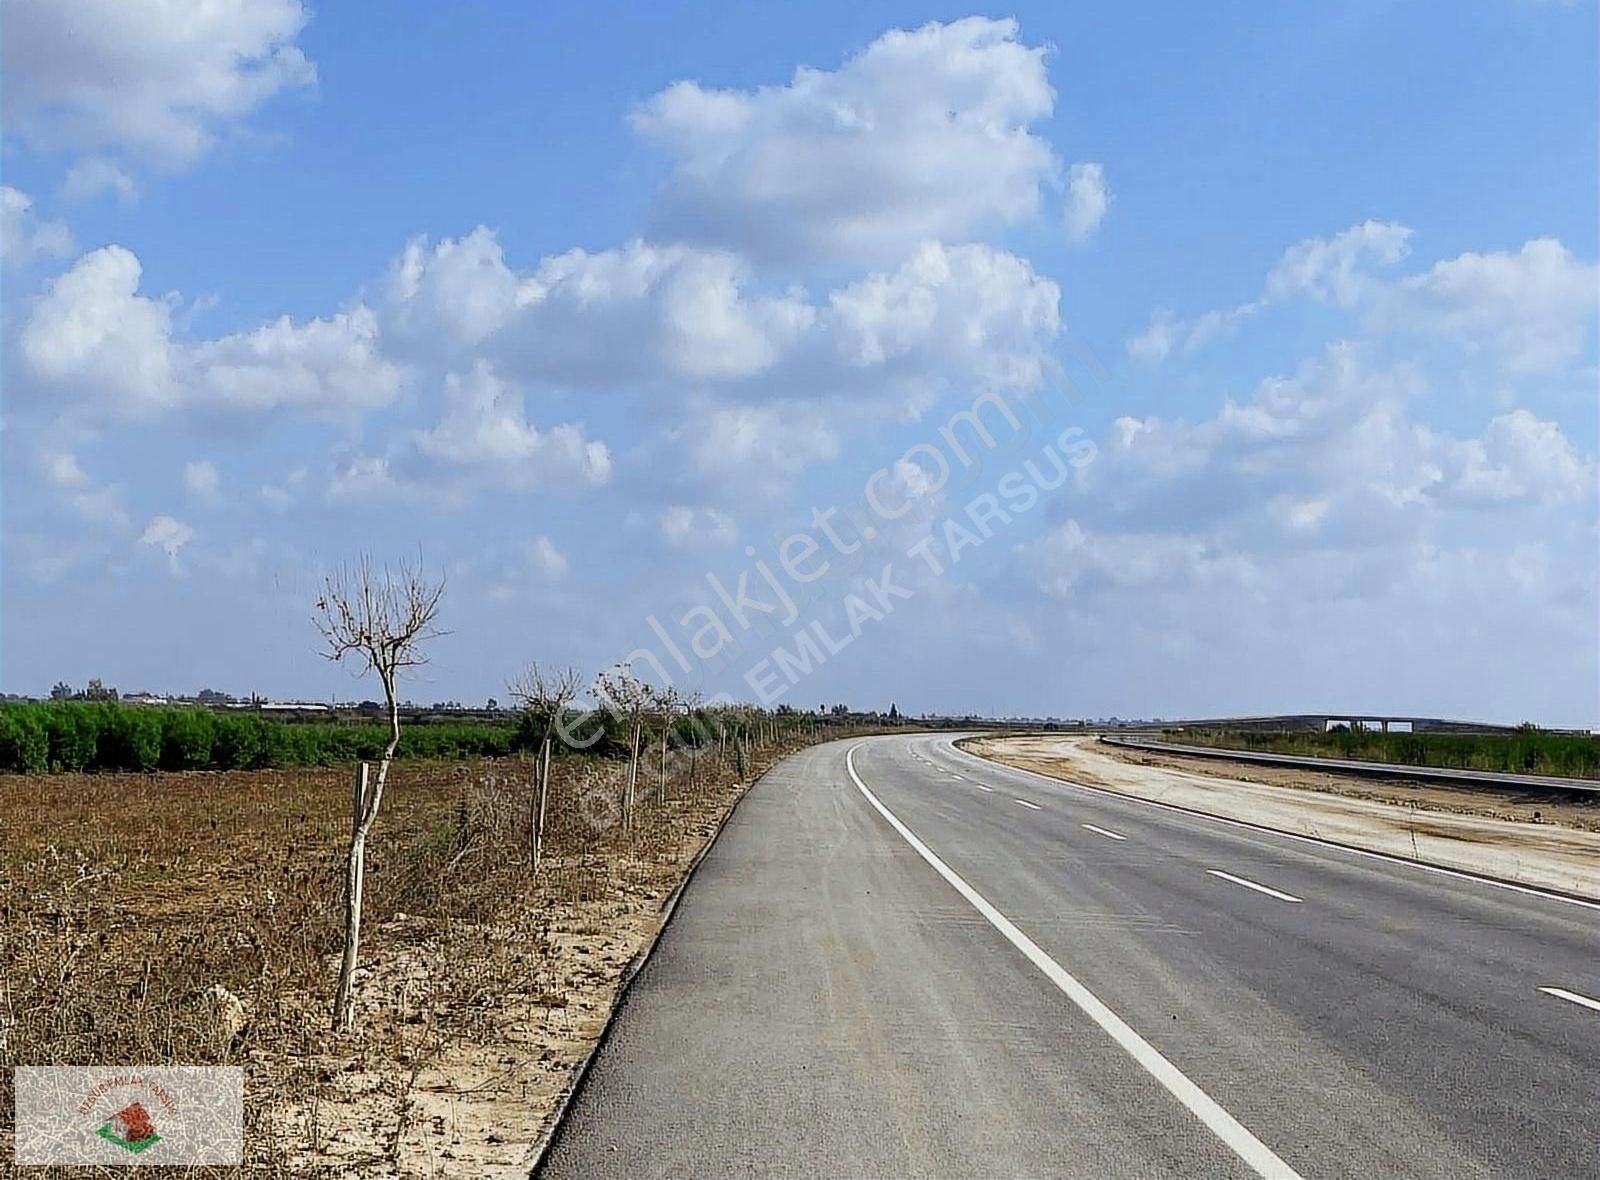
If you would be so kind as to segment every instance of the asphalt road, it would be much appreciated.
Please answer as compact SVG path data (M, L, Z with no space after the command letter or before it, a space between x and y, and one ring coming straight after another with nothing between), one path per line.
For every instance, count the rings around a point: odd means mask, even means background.
M702 864L653 956L640 973L544 1161L543 1177L1250 1177L1600 1177L1600 908L1193 816L982 762L927 734L820 746L785 762L752 790Z

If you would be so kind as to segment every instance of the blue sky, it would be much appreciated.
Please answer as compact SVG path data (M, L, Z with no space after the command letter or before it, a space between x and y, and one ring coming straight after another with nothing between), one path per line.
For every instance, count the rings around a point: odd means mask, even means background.
M1487 0L1442 9L1422 3L1013 8L986 14L908 6L586 6L555 14L520 6L221 4L187 21L162 20L133 3L8 3L0 11L3 93L3 581L0 684L22 693L97 676L123 687L349 697L371 691L317 658L309 608L320 576L357 552L422 558L448 575L447 628L411 695L481 701L529 658L598 669L630 654L688 687L772 700L1083 715L1362 708L1590 725L1600 719L1596 504L1596 5ZM796 595L747 629L716 593L760 562ZM1060 487L999 485L1049 449L1072 458ZM784 572L784 542L802 532L823 546L800 581ZM977 402L993 446L950 422ZM835 507L841 546L814 522Z

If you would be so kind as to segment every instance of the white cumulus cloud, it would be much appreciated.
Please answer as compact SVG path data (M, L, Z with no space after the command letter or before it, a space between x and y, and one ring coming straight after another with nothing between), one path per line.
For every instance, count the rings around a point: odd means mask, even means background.
M569 561L565 554L547 536L540 536L529 545L527 554L530 566L533 570L546 580L555 581L564 578L569 571Z
M39 219L34 213L32 199L26 194L12 187L0 185L0 265L21 266L39 257L56 257L68 254L72 248L72 233L62 221Z
M152 298L139 293L142 266L133 252L115 244L85 254L37 297L20 337L21 355L32 376L53 395L115 417L151 417L178 410L228 414L286 411L319 418L336 418L388 404L398 391L403 371L380 353L376 314L361 305L326 318L295 323L286 316L248 331L194 343L174 339L173 313L176 297Z
M1600 268L1575 258L1562 243L1549 237L1526 242L1518 252L1465 253L1439 263L1423 274L1406 277L1377 299L1373 317L1380 327L1452 338L1469 350L1498 356L1512 372L1543 372L1560 368L1578 357L1593 327L1600 296Z
M885 33L835 70L800 67L788 84L748 90L714 90L692 81L679 81L648 100L632 117L636 131L668 154L673 168L658 196L653 221L665 236L726 246L759 257L887 260L928 239L967 238L986 227L1013 224L1037 215L1041 186L1059 165L1048 143L1029 128L1054 109L1043 49L1022 44L1016 21L970 18Z
M1058 286L1015 255L982 244L923 243L895 270L872 273L813 302L798 288L764 292L746 264L726 251L637 241L601 253L577 250L545 258L529 273L509 268L492 232L481 228L461 239L411 244L390 269L380 317L386 339L398 342L408 358L465 366L486 357L509 378L531 384L591 390L634 387L677 394L711 385L752 397L898 396L901 402L926 401L928 389L953 384L1033 388L1047 372L1051 343L1060 330Z
M1102 164L1089 162L1073 164L1069 170L1063 216L1065 228L1069 242L1076 244L1086 241L1098 228L1107 213L1111 199L1111 192L1105 179Z
M1412 229L1395 223L1370 220L1342 231L1330 239L1307 238L1286 250L1266 279L1266 298L1274 301L1302 295L1339 307L1352 308L1371 298L1380 282L1370 274L1370 267L1392 265L1407 256Z
M129 201L138 195L138 183L130 173L112 161L100 156L88 156L75 161L69 170L61 186L61 195L68 201L87 201L103 192L110 192L123 202Z
M950 373L991 386L1033 388L1041 382L1048 366L1048 344L1060 332L1058 285L1036 274L1026 260L984 245L945 246L928 242L895 272L871 275L829 295L827 321L838 352L849 366L933 376Z
M158 547L170 558L175 559L181 549L193 539L195 530L189 525L168 515L158 515L151 518L139 539L140 544Z
M436 424L413 432L384 456L361 456L347 462L336 474L329 491L334 498L361 497L379 493L430 488L442 490L457 502L469 492L487 487L516 491L555 487L597 487L610 481L613 457L605 442L590 438L580 424L564 424L544 429L527 421L521 392L481 362L469 371L445 376L442 413Z
M0 41L0 105L7 127L38 148L86 151L115 150L134 160L181 168L200 156L222 132L239 123L280 90L312 84L316 71L295 42L308 17L300 0L212 0L200 5L173 0L10 0L5 7L5 36Z
M1286 250L1268 275L1259 299L1184 320L1158 308L1145 331L1125 342L1133 359L1157 363L1176 350L1188 352L1232 331L1267 307L1304 298L1352 313L1364 329L1378 335L1432 337L1453 346L1461 355L1492 360L1510 374L1554 372L1579 360L1589 338L1600 301L1600 267L1578 259L1556 238L1528 240L1518 251L1467 252L1438 262L1425 272L1391 277L1380 272L1408 258L1414 231L1398 223L1368 220L1328 238L1306 238Z
M167 408L177 399L170 302L138 295L142 267L133 252L115 244L86 254L50 283L35 303L20 338L21 354L35 376L52 385L108 405L113 412L135 417Z
M731 516L713 508L697 508L675 504L663 512L659 521L662 538L669 547L684 550L702 550L730 544L736 539L737 527Z

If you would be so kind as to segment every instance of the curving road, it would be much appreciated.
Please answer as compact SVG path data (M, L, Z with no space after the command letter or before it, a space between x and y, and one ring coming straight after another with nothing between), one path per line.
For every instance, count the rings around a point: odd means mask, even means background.
M704 860L653 956L640 972L537 1174L547 1177L1251 1177L1600 1177L1600 906L1493 884L1205 818L979 761L940 735L906 735L817 747L787 760L754 787Z

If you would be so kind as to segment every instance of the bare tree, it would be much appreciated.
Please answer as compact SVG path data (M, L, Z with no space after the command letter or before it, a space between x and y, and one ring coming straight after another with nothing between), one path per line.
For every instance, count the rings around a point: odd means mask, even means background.
M692 793L697 784L697 756L703 734L702 730L703 720L700 715L703 703L703 694L698 688L684 695L682 702L688 719L690 739L690 755L689 778L690 789Z
M642 755L642 728L644 715L651 705L652 689L648 683L634 676L630 665L623 663L597 676L596 691L604 704L624 720L628 728L630 744L630 763L623 796L623 819L625 829L631 829L633 805L636 797L638 773Z
M583 681L581 672L571 667L560 670L542 668L539 664L533 663L508 685L511 695L542 730L536 764L534 788L529 800L528 841L530 872L538 873L550 782L550 765L553 737L564 713L577 698Z
M729 725L727 737L733 749L736 771L739 781L745 781L749 759L748 730L752 707L742 704L734 704L724 708L723 715Z
M660 717L661 727L659 760L656 795L656 803L663 806L666 801L666 786L668 771L669 739L674 715L683 700L671 685L650 689L650 704Z
M358 961L364 880L364 854L366 841L379 810L390 766L401 738L397 684L401 671L425 663L422 644L442 633L435 624L445 585L443 579L431 580L419 563L376 566L368 555L326 577L323 590L317 601L316 625L325 642L324 657L334 661L357 659L360 673L376 672L383 688L389 721L389 738L374 781L369 784L366 763L361 764L356 787L352 836L346 864L346 915L344 944L333 1012L334 1028L350 1028L354 1019L352 979Z

